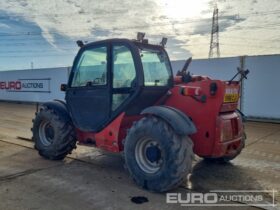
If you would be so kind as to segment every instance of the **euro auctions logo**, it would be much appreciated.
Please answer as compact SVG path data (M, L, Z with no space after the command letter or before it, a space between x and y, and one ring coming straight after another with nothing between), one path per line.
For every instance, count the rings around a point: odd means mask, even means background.
M7 81L9 82L4 81L0 81L0 89L11 90L21 90L22 84L21 86L21 81Z
M278 192L275 190L213 190L207 193L192 192L186 193L166 193L166 203L171 204L178 204L182 206L232 206L237 207L244 206L267 207L276 207L275 200L275 194Z
M3 90L5 90L9 92L46 92L50 93L50 78L45 78L47 79L21 79L5 81L0 81L0 91Z

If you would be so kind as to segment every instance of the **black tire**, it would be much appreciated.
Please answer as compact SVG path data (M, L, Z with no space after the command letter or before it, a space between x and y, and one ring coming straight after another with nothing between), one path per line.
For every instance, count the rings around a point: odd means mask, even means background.
M70 153L76 146L75 130L70 118L50 108L43 106L37 114L36 112L36 116L33 122L33 126L32 131L33 135L32 139L34 140L35 144L35 149L37 149L40 155L47 159L55 160L59 160L64 159L66 155Z
M182 182L186 180L187 176L191 171L192 167L193 151L193 144L191 140L188 136L179 136L174 131L165 121L159 118L151 116L148 116L135 123L129 131L124 144L124 154L126 166L134 181L140 186L150 191L157 192L164 192L178 187ZM148 171L140 162L141 158L137 158L137 153L139 146L147 142L148 145L147 139L154 143L160 151L160 160L157 160L155 164L159 165L153 168L157 169ZM147 159L149 147L155 147L150 145L148 148L144 149L146 153L141 156L146 156Z

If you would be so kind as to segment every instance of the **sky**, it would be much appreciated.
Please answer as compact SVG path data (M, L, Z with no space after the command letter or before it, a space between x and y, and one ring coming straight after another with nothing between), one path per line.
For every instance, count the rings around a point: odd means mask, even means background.
M191 56L195 59L208 58L213 10L215 3L219 9L219 33L221 57L248 55L280 54L280 0L156 0L104 0L100 1L82 0L0 0L0 70L5 70L70 66L78 49L75 42L81 40L89 42L111 38L124 38L135 39L137 32L145 32L150 43L159 43L162 37L168 37L168 42L166 48L172 61L186 59Z

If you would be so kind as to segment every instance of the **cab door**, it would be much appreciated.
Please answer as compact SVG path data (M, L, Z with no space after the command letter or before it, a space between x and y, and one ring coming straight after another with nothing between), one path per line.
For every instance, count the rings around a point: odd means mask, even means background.
M76 57L70 77L67 91L66 92L66 102L74 124L76 127L84 131L97 131L101 129L106 121L110 118L111 106L110 64L109 55L110 50L107 44L101 45L91 45L80 51Z
M112 75L113 79L112 84L112 104L111 108L112 112L112 116L115 116L124 111L126 106L131 100L136 92L139 83L137 79L137 74L136 67L131 49L126 45L118 43L114 43L112 46Z

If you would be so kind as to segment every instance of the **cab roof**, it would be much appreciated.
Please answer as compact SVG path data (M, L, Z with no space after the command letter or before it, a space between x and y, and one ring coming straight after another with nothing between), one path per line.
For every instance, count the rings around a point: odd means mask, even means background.
M92 45L104 44L109 43L126 43L130 45L132 45L132 44L138 47L144 47L151 48L164 49L164 47L162 45L156 44L147 43L138 41L139 40L132 39L132 40L124 38L111 38L113 39L108 39L97 41L87 43L82 47L88 47Z

